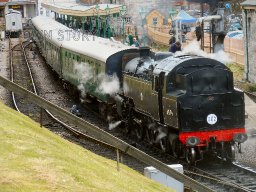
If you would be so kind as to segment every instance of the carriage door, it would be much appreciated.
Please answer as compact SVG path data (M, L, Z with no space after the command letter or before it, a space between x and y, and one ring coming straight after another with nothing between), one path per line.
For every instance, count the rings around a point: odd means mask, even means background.
M160 123L164 123L163 106L163 90L164 86L165 74L166 73L162 72L158 75L160 76L154 76L154 80L152 86L152 103L156 103L157 104L152 106L158 106L151 109L151 114L153 115L155 119L159 120Z

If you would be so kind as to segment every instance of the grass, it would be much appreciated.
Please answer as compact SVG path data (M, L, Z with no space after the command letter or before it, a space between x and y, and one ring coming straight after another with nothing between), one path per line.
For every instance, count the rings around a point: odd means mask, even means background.
M35 191L39 192L50 191L101 192L134 192L172 191L171 190L147 178L135 171L123 165L120 168L120 172L116 171L116 162L103 158L88 151L74 144L67 141L45 129L39 127L39 125L27 117L7 107L0 102L0 188L0 192L11 192L15 191L28 192Z
M250 92L256 92L256 84L250 83L244 80L244 67L243 65L235 64L229 64L227 65L233 73L235 84L235 86L245 91Z

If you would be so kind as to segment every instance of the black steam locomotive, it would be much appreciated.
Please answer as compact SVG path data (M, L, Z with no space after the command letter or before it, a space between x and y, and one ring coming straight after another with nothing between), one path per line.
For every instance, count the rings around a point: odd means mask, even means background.
M148 49L140 49L140 57L136 57L123 64L124 71L123 76L123 87L130 87L120 96L122 99L117 100L117 110L120 116L126 121L129 128L135 128L138 138L146 137L151 143L159 143L162 149L167 152L171 151L176 157L185 157L188 162L192 163L203 158L204 152L213 152L218 155L229 160L233 160L235 154L234 145L243 143L247 138L244 127L245 121L244 117L245 111L243 92L234 89L232 72L224 64L212 59L191 55L171 56L166 53L151 54ZM131 53L123 56L128 58L132 55Z

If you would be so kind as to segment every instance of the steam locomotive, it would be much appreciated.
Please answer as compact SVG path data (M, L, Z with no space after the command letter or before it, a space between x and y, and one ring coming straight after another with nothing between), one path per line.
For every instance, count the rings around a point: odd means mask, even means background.
M215 154L232 161L235 156L235 145L239 147L247 138L244 127L245 121L244 117L245 109L243 92L234 89L232 72L223 64L215 60L193 55L185 55L175 56L170 53L152 53L149 48L139 48L129 47L117 42L97 37L88 36L86 41L68 39L63 36L62 41L58 39L59 31L69 29L63 25L48 18L38 16L32 20L33 26L33 38L47 62L65 82L66 88L70 90L81 90L85 93L80 95L83 99L98 102L99 112L105 119L111 122L121 120L125 124L124 128L127 134L133 132L138 139L145 139L152 144L158 144L163 151L172 153L177 157L184 157L190 164L202 159L205 153ZM113 89L115 79L118 83L118 89L113 90L105 89L109 84ZM51 35L45 33L46 29L51 31Z

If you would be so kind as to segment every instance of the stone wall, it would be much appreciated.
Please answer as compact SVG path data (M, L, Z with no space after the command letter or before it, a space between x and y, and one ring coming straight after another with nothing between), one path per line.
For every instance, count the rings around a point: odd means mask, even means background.
M243 13L243 17L244 35L245 61L245 77L248 77L248 80L251 82L256 83L256 39L256 22L255 24L256 16L256 10L250 9L251 10L247 10L247 19L245 13ZM247 50L247 45L248 47L248 53ZM246 22L247 23L247 27L246 24Z

